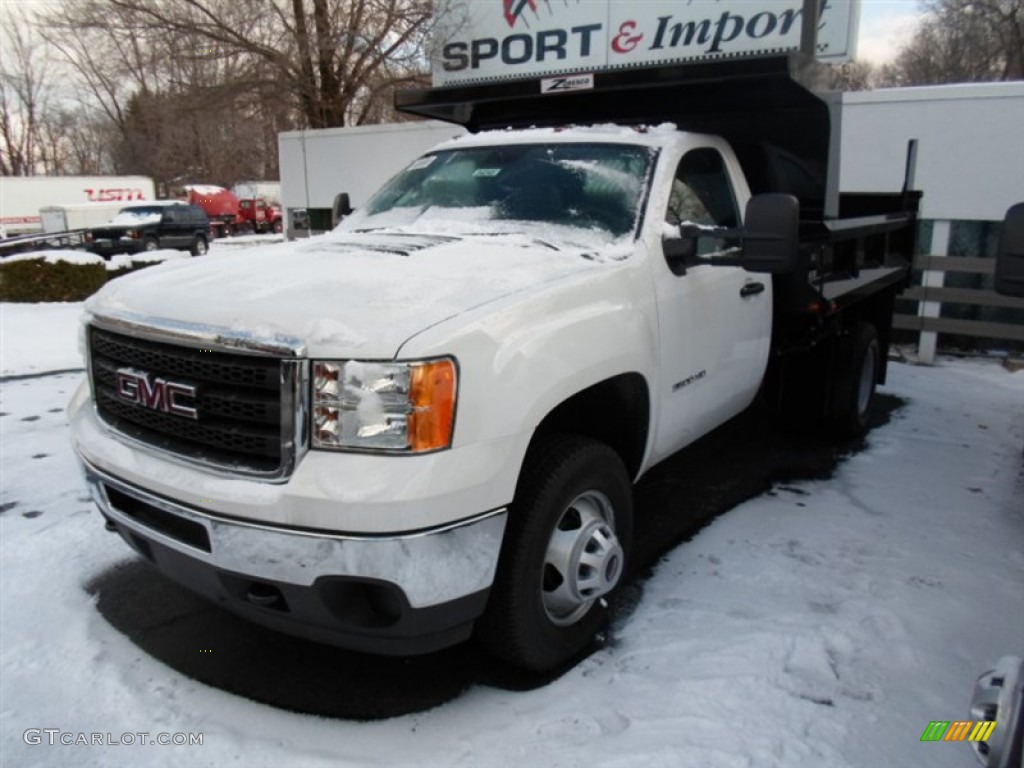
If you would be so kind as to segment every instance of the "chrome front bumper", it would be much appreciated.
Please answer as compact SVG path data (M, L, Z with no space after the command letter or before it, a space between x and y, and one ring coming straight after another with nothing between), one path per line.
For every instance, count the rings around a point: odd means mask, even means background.
M118 526L209 567L258 580L305 587L313 586L318 579L347 578L387 583L400 589L413 609L432 608L488 589L493 581L508 511L502 508L448 526L398 535L362 536L272 527L221 517L179 504L124 482L83 461L90 492L103 514Z

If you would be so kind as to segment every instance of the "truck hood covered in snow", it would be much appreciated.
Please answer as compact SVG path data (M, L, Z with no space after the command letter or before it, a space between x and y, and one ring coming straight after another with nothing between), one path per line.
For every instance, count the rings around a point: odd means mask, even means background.
M93 315L124 318L152 326L184 324L209 328L227 337L255 337L263 341L300 342L311 357L393 357L404 341L423 330L488 302L587 270L600 269L603 261L623 259L631 252L632 243L621 243L598 250L580 245L553 244L523 234L458 236L450 235L392 232L334 233L309 240L226 255L171 262L112 281L85 305Z

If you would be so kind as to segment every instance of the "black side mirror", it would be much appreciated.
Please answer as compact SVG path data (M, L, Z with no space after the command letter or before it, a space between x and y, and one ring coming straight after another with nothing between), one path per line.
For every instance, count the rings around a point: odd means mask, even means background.
M353 211L350 202L350 198L348 193L338 193L334 199L332 209L332 227L337 225L344 217L350 215Z
M748 201L743 230L744 247L739 265L751 273L785 274L794 271L798 262L799 224L799 202L794 196L776 193L767 193L754 196Z
M1008 210L1004 219L996 260L994 286L997 293L1010 296L1024 297L1024 203L1018 203Z
M698 241L696 236L685 227L679 227L680 236L666 234L662 238L662 248L667 263L671 271L678 276L686 273L686 267L696 261L698 250Z

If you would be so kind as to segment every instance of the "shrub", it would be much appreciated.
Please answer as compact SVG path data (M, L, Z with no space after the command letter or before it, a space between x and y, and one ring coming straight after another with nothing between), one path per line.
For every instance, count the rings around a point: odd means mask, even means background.
M109 280L162 262L156 261L131 262L112 270L108 269L108 263L79 263L57 260L49 260L42 257L35 259L24 259L0 261L0 301L21 302L70 302L83 300L93 294Z
M15 302L70 302L83 300L97 291L109 279L104 264L77 264L60 261L49 263L43 258L0 263L0 300Z

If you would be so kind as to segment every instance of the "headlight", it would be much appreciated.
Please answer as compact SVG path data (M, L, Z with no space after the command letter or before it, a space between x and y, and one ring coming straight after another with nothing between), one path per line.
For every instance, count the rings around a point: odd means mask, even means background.
M449 448L454 420L457 381L455 361L447 357L436 360L402 363L386 363L351 361L313 361L313 402L312 447L321 449L342 450L361 450L417 453Z

